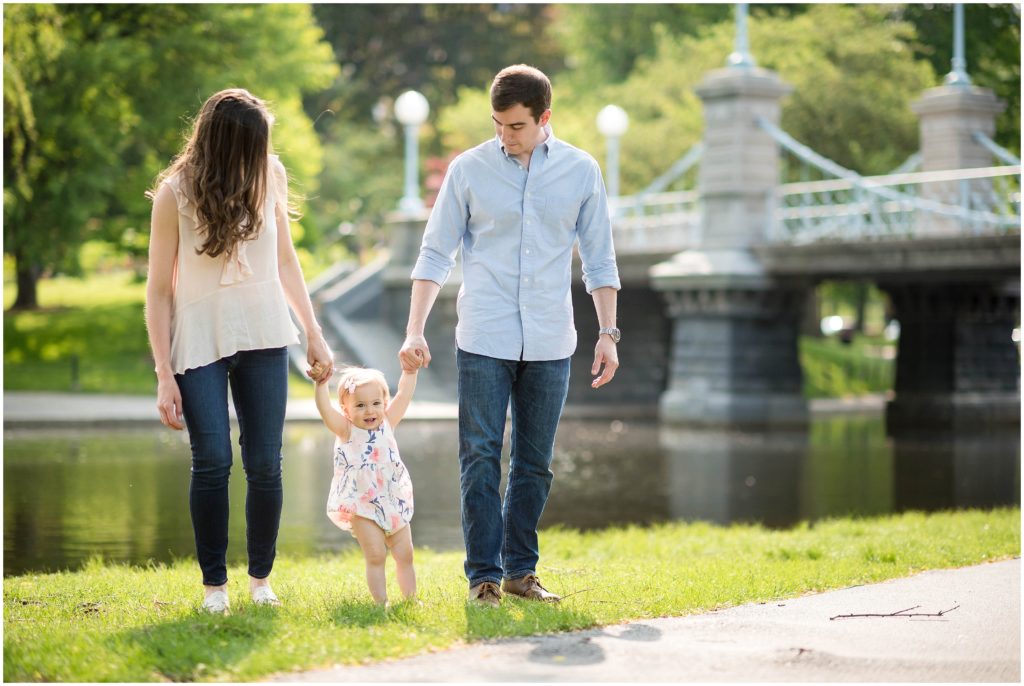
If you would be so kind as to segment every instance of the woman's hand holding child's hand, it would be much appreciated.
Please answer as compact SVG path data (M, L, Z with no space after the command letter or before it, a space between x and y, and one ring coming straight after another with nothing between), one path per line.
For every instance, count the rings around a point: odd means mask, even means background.
M312 366L306 373L311 379L318 383L324 382L330 379L334 371L334 356L321 333L318 331L310 334L307 344L307 363Z
M318 384L325 383L330 377L333 370L329 367L326 367L318 361L313 363L313 365L306 373L312 380Z

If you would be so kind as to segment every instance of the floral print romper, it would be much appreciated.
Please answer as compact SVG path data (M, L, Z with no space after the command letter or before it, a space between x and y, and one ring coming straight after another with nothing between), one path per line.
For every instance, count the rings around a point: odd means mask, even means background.
M337 437L334 452L334 471L327 504L327 517L340 528L352 532L351 520L353 516L360 516L375 522L388 535L392 535L410 522L413 515L413 489L407 469L401 460L392 427L386 419L378 429L367 429L351 426L349 440L344 442Z

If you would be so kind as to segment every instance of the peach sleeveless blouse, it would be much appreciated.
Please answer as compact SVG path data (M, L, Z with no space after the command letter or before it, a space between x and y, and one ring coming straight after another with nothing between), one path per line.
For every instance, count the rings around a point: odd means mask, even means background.
M189 196L190 191L177 174L164 181L171 187L177 201L179 234L177 261L175 269L171 345L171 364L175 374L206 365L240 351L281 347L299 342L298 331L292 322L278 270L276 203L287 203L287 181L284 168L276 157L271 155L262 231L254 240L241 242L231 256L221 255L215 258L195 253L204 240L196 228L199 223L197 208Z

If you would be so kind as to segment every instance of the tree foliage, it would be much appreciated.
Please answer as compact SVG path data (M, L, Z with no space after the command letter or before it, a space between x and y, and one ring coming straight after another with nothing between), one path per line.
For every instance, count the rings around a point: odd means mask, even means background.
M791 19L780 17L755 18L751 31L751 43L761 65L776 71L795 88L783 105L782 128L822 155L863 174L882 174L892 170L918 149L919 121L909 106L936 80L929 64L915 58L911 48L917 38L912 25L887 18L881 6L818 5Z
M754 4L751 8L750 31L752 52L759 65L778 70L796 89L784 108L783 126L813 148L838 162L866 173L888 171L917 148L917 122L908 105L950 70L953 25L952 6L928 3L883 5ZM627 155L644 157L661 146L672 150L660 159L676 158L688 148L692 120L686 115L695 100L687 94L709 69L721 67L734 44L733 6L580 4L561 6L557 33L564 42L569 70L564 75L579 96L571 96L573 104L586 101L586 115L577 127L559 116L560 132L577 128L590 148L603 153L603 142L593 137L593 117L605 102L616 102L627 109L635 124L623 140L623 183L636 189L637 170ZM1020 150L1020 5L987 3L965 5L965 39L968 70L975 84L993 89L1008 105L997 121L997 141L1012 150ZM647 120L643 112L653 107L663 113L674 110L678 134ZM930 74L906 59L907 52L917 61L931 64ZM566 104L567 90L562 87L562 102ZM671 100L686 100L674 107Z
M322 198L315 208L317 223L324 227L352 221L383 224L386 214L394 209L402 192L403 131L394 120L392 108L395 97L410 88L423 92L431 107L430 119L421 131L421 148L427 157L441 154L443 149L432 125L441 112L456 101L456 93L464 87L485 88L496 72L509 64L525 62L553 73L563 68L562 52L557 42L549 39L547 29L552 19L550 6L531 4L326 4L313 6L315 14L334 50L340 73L330 87L306 98L306 111L315 119L328 160L321 179Z
M555 134L603 159L605 142L596 131L594 116L608 102L625 107L632 122L621 143L622 192L641 190L702 138L704 114L694 88L710 70L722 67L734 44L733 6L689 4L481 4L129 5L4 5L4 251L16 259L20 306L33 304L35 281L43 270L75 270L79 243L101 237L129 252L145 250L149 206L142 193L180 147L189 119L208 95L226 86L244 86L270 101L278 117L273 140L307 202L301 242L316 247L326 228L351 220L379 225L402 193L402 133L390 112L394 96L412 87L426 94L432 115L420 133L426 166L493 135L486 88L497 69L520 61L540 67L553 79ZM783 103L782 128L822 154L862 173L887 172L917 149L918 123L908 105L949 71L953 18L949 5L753 4L750 21L751 50L759 65L777 71L795 90ZM977 4L965 6L968 71L976 84L994 89L1009 107L998 120L996 140L1012 150L1020 150L1020 20L1017 5Z
M996 140L1003 146L1020 153L1021 47L1021 20L1019 3L972 3L964 5L964 47L968 73L975 85L991 89L1007 104L1006 110L997 118ZM928 60L937 75L943 76L950 72L953 47L953 7L949 4L900 4L891 9L894 16L913 25L918 39L911 44L916 56Z
M403 189L403 155L397 132L392 128L382 130L340 119L332 128L333 142L324 146L325 162L320 184L320 193L314 205L319 225L326 227L336 227L345 222L380 226L387 214L395 209ZM369 236L369 231L359 230L359 243L373 244L381 237Z
M564 42L568 64L576 73L573 78L592 85L620 82L628 77L641 59L653 57L657 51L657 35L665 32L676 37L696 35L703 26L724 21L732 16L732 4L570 4L560 6L559 38Z
M887 19L878 6L818 5L790 17L787 13L750 17L751 49L759 65L777 71L795 90L783 102L782 127L794 137L842 165L864 173L884 173L903 161L917 146L917 121L908 104L936 81L928 63L914 58L911 45L916 36L910 24ZM621 186L624 194L641 190L702 139L703 130L702 104L693 90L711 70L723 67L733 47L734 27L731 18L682 37L663 24L653 27L653 54L639 57L626 80L595 86L586 74L566 73L553 78L554 93L552 125L557 135L603 159L606 144L596 130L595 115L608 103L620 104L630 116L630 126L621 143ZM469 121L481 122L472 133L484 133L488 121L482 92L460 92L460 103L442 114L438 127L445 141L464 145Z
M421 90L436 112L454 101L456 89L462 86L480 87L487 85L498 70L507 65L524 62L546 71L558 71L564 62L557 42L546 39L546 28L551 21L550 6L536 4L323 4L315 6L315 14L334 50L342 73L331 88L309 99L310 113L329 109L341 120L368 122L374 118L374 108L408 89Z
M44 269L75 270L78 246L91 236L126 242L129 249L145 249L144 230L150 207L142 194L179 148L190 117L208 95L227 86L242 86L271 101L279 117L274 139L293 175L309 189L314 189L321 162L318 142L300 104L302 92L327 86L338 70L307 5L5 5L4 10L4 116L5 169L4 192L4 250L16 259L19 292L16 306L35 307L35 282Z

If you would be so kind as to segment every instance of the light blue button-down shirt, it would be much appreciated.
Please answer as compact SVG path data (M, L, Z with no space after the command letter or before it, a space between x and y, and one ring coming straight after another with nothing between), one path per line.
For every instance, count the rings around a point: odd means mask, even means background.
M602 287L621 288L613 246L607 198L599 166L589 154L555 138L549 126L545 128L547 139L533 150L528 170L513 156L507 155L498 136L461 154L451 163L428 221L412 278L430 280L443 285L454 266L457 250L462 247L463 280L458 297L457 345L464 351L501 359L531 361L565 359L577 348L570 289L573 246L578 242L587 293Z

